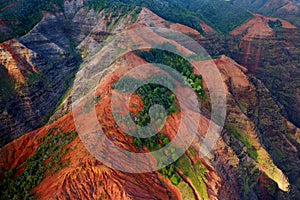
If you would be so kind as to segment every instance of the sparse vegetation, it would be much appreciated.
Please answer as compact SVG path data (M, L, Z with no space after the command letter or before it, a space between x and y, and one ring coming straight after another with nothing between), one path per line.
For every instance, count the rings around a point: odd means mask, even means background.
M200 162L199 161L194 165L192 165L190 159L185 155L184 155L177 161L176 162L176 166L184 175L185 176L190 179L190 180L200 196L204 199L208 199L207 189L205 184L206 180L205 174L207 171L207 170L204 165Z
M10 77L9 78L8 73L5 67L1 65L0 66L0 93L1 91L0 100L0 105L2 102L4 103L13 95L14 91L14 83Z
M163 105L168 115L169 115L178 111L176 104L176 96L170 91L176 89L176 85L169 80L167 80L167 76L161 75L150 77L150 82L165 81L167 88L157 84L147 84L138 88L135 92L142 99L144 107L136 116L132 115L128 116L134 119L135 123L141 126L145 126L150 123L150 118L148 114L150 107L156 104ZM160 63L172 67L183 75L177 79L183 79L185 82L190 84L199 97L204 96L204 91L202 85L202 77L194 74L191 65L184 59L179 56L169 52L165 52L161 50L153 49L149 51L140 51L136 52L138 56L142 57L146 61L150 63ZM169 139L163 134L159 133L152 137L147 139L133 137L133 145L138 149L147 148L150 152L158 150L169 143ZM128 93L133 88L138 87L136 86L141 85L142 81L136 79L124 77L111 87L119 92ZM181 180L180 176L176 173L174 163L159 170L159 172L168 178L174 185L178 185ZM171 149L170 152L164 152L172 161L170 162L175 162L177 157L177 149ZM197 187L202 196L207 197L205 184L199 183L195 180L192 180L198 185ZM164 159L168 157L155 158L159 168L164 163L166 163ZM179 161L178 168L188 173L183 164ZM204 176L205 171L198 165L195 168ZM139 130L139 134L144 136L148 134ZM161 113L157 113L157 117L161 116ZM189 162L188 157L184 160ZM201 180L205 178L201 178Z
M118 21L127 16L130 14L132 19L131 18L131 23L135 22L139 13L140 13L141 9L142 8L136 8L136 6L135 5L125 4L119 1L103 0L90 0L85 2L85 6L87 6L97 12L104 10L104 15L106 19L111 19L107 22L106 26L107 26L109 31L112 30L115 25L117 25Z
M43 179L47 173L53 174L54 173L63 167L60 161L63 156L69 151L66 149L66 145L70 143L77 136L76 132L59 133L54 136L54 130L52 130L40 141L41 143L36 149L34 154L25 161L22 165L5 173L5 178L0 181L0 199L6 200L9 199L33 199L33 196L31 192L33 188L37 186ZM16 175L16 172L21 170L22 171L20 175Z
M134 120L137 125L141 126L145 126L150 122L150 118L148 114L149 109L152 105L159 104L163 105L166 110L168 115L177 112L177 108L175 106L175 98L173 94L167 89L159 85L155 84L148 84L139 88L136 92L141 98L144 106L143 110L138 113L137 116L131 116ZM158 150L169 143L169 139L163 134L159 133L154 136L150 138L139 138L133 137L133 144L137 149L141 149L145 147L151 152ZM122 92L127 92L134 85L139 83L140 81L135 79L129 78L123 78L116 84L112 87L115 89ZM160 173L169 178L173 185L178 185L180 181L180 177L176 173L174 170L174 165L172 164L168 166L161 169ZM164 161L165 157L161 157L159 158L155 158L159 167ZM170 157L175 159L176 155L176 151L175 149L170 152L164 152L172 155ZM138 130L140 135L147 135L147 133ZM156 113L157 117L161 116L161 113ZM160 77L151 77L155 79ZM162 122L163 119L159 120ZM170 87L175 87L171 85Z
M11 7L7 8L2 12L0 12L0 18L3 20L7 20L7 26L12 29L12 33L11 37L19 37L25 34L31 30L34 26L36 24L41 20L42 16L42 11L46 11L53 12L62 11L63 5L63 0L52 0L48 1L38 0L9 0L1 4L1 8L8 5L15 3L15 5ZM9 38L3 37L0 40L3 41Z
M245 134L241 132L232 124L227 124L225 128L230 133L245 145L247 148L248 153L250 157L257 161L258 157L258 153L255 148L254 148L249 140Z
M206 35L200 25L200 22L203 21L218 31L224 33L228 33L236 27L240 25L252 17L251 13L246 11L227 2L219 0L212 0L208 1L202 0L184 0L186 1L178 0L163 0L159 1L151 0L118 0L128 4L134 4L138 6L142 6L148 8L163 18L172 22L184 24L197 30L202 34Z

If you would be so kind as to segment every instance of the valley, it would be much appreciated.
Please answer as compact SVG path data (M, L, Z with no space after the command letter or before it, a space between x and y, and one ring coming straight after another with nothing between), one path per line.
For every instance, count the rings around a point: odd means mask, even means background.
M33 2L21 1L1 2L0 21L1 42L0 47L0 199L203 199L300 199L300 120L299 116L300 102L300 37L297 19L297 2L289 1L271 14L264 8L274 4L260 5L258 1L237 1L229 2L214 0L209 2L200 0L191 1L169 0L156 1L64 0L46 2L37 0ZM108 165L95 157L83 139L89 132L82 134L80 130L89 130L93 112L103 131L103 136L116 146L125 150L126 156L113 164L119 167L125 163L127 168L135 168L134 162L128 163L131 153L150 153L169 145L175 137L180 127L186 136L193 131L193 125L197 128L192 144L179 159L174 159L171 164L160 169L142 173L130 173ZM147 78L141 74L135 78L129 77L118 85L118 81L137 66L143 66L149 64L158 69L158 64L170 66L180 74L196 94L199 111L193 110L192 102L185 93L184 111L179 103L180 98L175 96L173 91L183 91L185 84L173 86L172 91L154 84L141 87L126 101L126 91ZM79 77L93 77L93 66L106 62L105 55L114 55L104 43L118 37L124 30L130 33L129 38L148 48L122 55L100 71L101 77L96 83L94 96L82 108L81 115L76 116L77 110L72 107L79 87L84 95L87 84L76 85ZM212 120L212 98L214 91L209 91L209 83L195 67L196 63L201 66L218 68L221 79L210 77L224 87L226 102L226 119L216 143L205 157L200 154L205 136L211 124L218 125L218 120ZM142 127L151 123L151 105L159 103L166 109L166 117L159 120L165 122L158 134L150 138L141 139L128 135L115 120L111 104L115 99L129 104L129 118ZM174 54L175 51L185 56L191 50L174 35L161 34L158 29L166 29L187 35L201 45L212 58L203 56L193 63ZM154 157L149 160L145 157L139 161L156 167L165 164L165 157ZM104 144L97 147L107 155L119 155L117 148L105 148ZM177 148L163 152L172 158L177 156ZM145 69L143 73L156 80L155 71ZM181 118L186 112L190 123L181 123ZM120 116L126 107L122 104L116 106ZM21 21L28 20L27 11L34 17L26 25ZM78 127L77 116L83 116L85 121ZM292 12L287 16L280 14L288 7ZM124 43L120 42L115 45L121 53ZM7 23L7 19L20 21L20 23ZM163 51L158 48L172 49L172 53ZM250 11L235 6L246 6ZM199 120L198 124L192 125L193 120ZM224 15L219 11L226 8ZM34 10L32 5L39 5ZM145 35L140 30L147 30ZM165 82L164 74L160 74Z

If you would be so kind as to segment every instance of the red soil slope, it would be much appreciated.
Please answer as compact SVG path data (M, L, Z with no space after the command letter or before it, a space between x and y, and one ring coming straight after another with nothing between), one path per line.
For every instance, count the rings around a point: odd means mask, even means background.
M156 172L143 174L130 174L121 172L110 168L95 159L86 149L78 137L65 147L71 150L59 160L63 167L58 171L51 175L47 175L43 180L33 191L36 197L40 199L93 199L101 197L109 199L180 199L180 193L168 180ZM141 64L145 62L133 54L129 54L119 62L116 62L116 67L114 71L106 76L100 83L96 95L99 95L100 99L99 103L95 106L99 121L108 138L113 138L112 141L123 148L132 151L136 151L130 138L126 137L122 131L114 127L114 121L111 112L110 101L111 85L128 70L137 64ZM6 171L22 164L27 158L31 156L39 145L41 140L54 126L57 130L52 134L63 134L70 131L76 130L71 112L52 124L31 132L12 142L1 149L0 169ZM208 194L211 199L215 199L218 193L234 195L233 189L215 171L215 170L199 157L192 158L193 163L199 161L203 163L209 170L207 174L207 186ZM172 139L176 133L180 117L180 113L169 117L162 132ZM190 116L200 118L199 133L201 135L205 133L208 127L209 120L201 115L191 111ZM136 112L142 108L142 102L137 96L133 96L130 100L130 104L136 104L131 109L132 112ZM222 65L226 65L226 58L219 61ZM189 133L189 126L184 125L184 129ZM227 184L226 188L222 187Z

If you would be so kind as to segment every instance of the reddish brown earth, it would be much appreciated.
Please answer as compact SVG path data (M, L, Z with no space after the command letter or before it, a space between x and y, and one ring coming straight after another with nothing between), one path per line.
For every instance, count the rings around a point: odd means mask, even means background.
M131 174L123 173L107 167L103 165L92 156L85 148L78 137L74 141L69 144L67 148L73 149L62 158L61 163L69 162L68 166L62 169L53 175L45 178L34 191L36 197L43 199L54 198L63 199L67 198L76 199L94 199L100 196L106 197L108 199L168 199L168 191L173 199L179 199L178 192L172 187L165 185L166 180L162 181L162 177L158 173L138 174ZM1 156L0 168L6 171L20 165L29 157L34 153L35 148L39 145L39 141L46 135L51 128L55 127L60 130L61 134L70 131L75 130L75 126L73 121L72 112L52 124L27 134L2 148L1 151L3 156ZM134 148L131 144L131 140L123 136L123 133L118 130L112 130L114 126L112 115L106 113L111 113L109 104L110 100L107 89L111 90L109 82L114 83L111 77L115 77L121 72L117 70L116 74L112 74L105 79L99 87L101 90L106 89L101 95L103 98L96 107L97 113L101 113L107 116L100 118L100 123L104 125L103 129L108 131L108 137L115 136L115 141L120 145L125 146L129 149L133 150ZM137 104L141 103L139 99L132 97L131 102Z
M4 66L7 70L9 75L10 76L17 82L25 83L24 82L25 80L27 75L31 72L36 72L35 66L30 62L30 54L33 54L33 52L15 40L10 40L8 41L0 44L0 64Z
M100 196L110 199L167 199L170 197L173 199L180 199L180 193L168 180L156 172L144 174L127 174L110 168L95 159L86 149L78 137L64 148L72 149L59 161L65 166L64 163L68 164L57 172L51 175L47 175L43 180L33 191L36 197L42 199L63 199L67 198L74 199L94 199ZM114 121L111 112L110 101L111 85L135 65L145 63L143 60L131 53L117 62L113 72L107 75L99 84L96 95L100 97L100 102L95 106L99 121L106 133L107 137L111 138L114 143L119 146L130 151L136 151L130 138L126 137L120 129L114 127ZM2 154L0 162L0 168L6 171L15 167L20 166L26 159L32 155L42 139L54 127L58 130L53 134L63 134L70 131L75 130L72 113L69 113L52 124L31 132L12 142L1 149ZM206 161L199 157L190 157L193 163L199 161L203 163L209 170L206 176L207 180L206 184L209 197L212 199L217 199L218 194L235 194L226 190L233 190L219 174ZM168 117L166 124L162 132L171 139L175 136L180 118L180 113ZM191 111L190 117L200 118L199 131L199 135L204 135L208 127L209 120L203 116ZM135 95L129 99L128 103L136 105L129 110L134 113L142 109L142 103L139 97ZM237 75L235 71L226 71L226 66L230 65L230 59L223 58L217 61L217 64L232 76ZM187 135L189 131L189 126L183 125ZM238 84L245 84L237 80ZM190 183L188 178L186 178L187 183Z
M5 9L13 7L18 5L20 3L17 2L13 2L15 3L12 3L0 9L0 12L3 12Z
M78 137L63 148L71 149L60 161L63 167L53 174L47 174L41 183L33 191L36 198L43 199L94 199L98 198L107 199L180 199L180 194L177 188L173 186L169 180L163 177L157 172L142 174L129 174L115 170L104 165L93 157ZM143 60L131 53L117 61L109 68L113 69L103 78L98 86L96 94L100 100L95 106L98 119L107 137L117 145L129 151L136 151L131 138L126 136L124 132L116 127L111 111L111 94L115 93L120 100L125 97L111 89L111 85L117 81L125 73L135 66L146 64ZM199 160L209 171L205 174L207 191L209 199L217 199L221 197L225 199L240 199L236 188L240 187L234 169L239 169L239 159L230 146L220 139L214 150L216 157L210 160L187 154L193 164ZM52 134L63 134L67 132L76 130L72 113L68 114L49 125L27 134L1 148L0 170L6 171L22 165L25 160L32 155L42 139L53 128L58 129ZM242 119L242 129L257 149L265 152L257 140L257 136L252 123L237 106L235 100L232 96L231 90L243 97L253 88L245 74L248 70L223 55L220 59L214 60L222 74L223 81L226 85L226 92L234 110L231 114L236 119ZM152 23L159 27L166 27L166 22L145 9L139 17L139 23L128 28L142 27ZM202 115L189 109L190 119L199 118L198 133L197 137L193 144L193 148L197 149L200 137L204 135L208 127L210 121ZM170 139L174 138L182 112L169 116L162 132ZM130 106L131 113L137 113L143 106L140 98L134 95L127 101ZM154 32L148 36L160 44L171 41L158 37ZM181 25L171 24L174 30L180 29L187 34L194 31ZM261 31L268 34L269 30L262 19L257 19L258 25L266 29ZM269 172L264 165L259 163L258 166L261 171ZM186 135L190 130L188 124L184 124L183 128ZM173 44L184 53L185 49L178 44ZM212 162L219 162L222 168L213 166ZM137 35L130 35L137 40L145 40ZM296 130L295 135L299 135L299 130L291 126L290 129ZM248 24L247 28L254 26L254 22ZM261 177L260 182L265 183L265 177ZM249 37L256 37L255 33L250 33ZM285 177L279 177L284 182L281 186L285 184ZM23 61L15 57L16 63ZM88 129L88 117L85 125ZM269 165L274 165L271 159ZM10 49L6 45L2 48ZM205 60L202 64L208 64ZM246 160L252 160L248 156ZM22 168L17 172L21 173ZM141 79L146 78L141 75ZM187 178L186 183L190 183Z
M158 16L147 8L143 8L140 14L139 15L138 20L137 22L151 27L152 26L158 27L161 28L166 28L179 32L186 34L199 35L201 35L198 31L194 29L184 25L177 23L172 23L168 22L162 18ZM201 22L201 26L207 34L208 33L215 31L214 30L203 22ZM203 36L200 37L203 38Z
M203 22L200 22L200 25L204 32L208 34L211 33L215 33L215 30L208 25Z
M192 34L197 35L201 34L196 30L181 24L175 23L176 24L172 24L170 25L170 29L172 29L172 30L187 34Z
M142 174L130 174L121 172L108 167L95 159L87 150L78 136L76 139L63 148L71 149L60 161L63 167L52 175L47 175L43 180L33 191L36 197L40 199L94 199L101 196L110 199L180 199L180 194L177 188L172 185L169 180L163 177L157 172ZM111 112L111 85L119 79L126 72L135 66L146 63L134 54L130 53L116 62L110 67L114 70L108 74L101 81L96 91L96 95L100 97L100 101L95 106L99 121L108 138L117 145L129 151L137 151L132 144L131 138L126 136L119 128L115 128L115 124ZM42 139L52 128L56 128L55 134L62 134L75 129L72 113L69 113L52 124L29 133L3 147L1 150L2 154L0 162L0 169L6 171L22 164L26 159L32 155ZM231 173L231 168L236 166L239 161L234 155L231 148L227 146L222 140L219 140L217 145L214 150L218 160L225 168L230 178L230 183L220 175L218 170L209 161L197 156L193 156L189 153L186 155L191 159L191 163L201 162L208 170L205 183L207 188L207 192L210 199L217 199L221 196L226 199L238 199L238 195L234 188L238 186L237 180L235 175ZM247 70L230 59L224 56L219 59L216 59L215 62L222 73L223 81L226 82L231 78L230 87L236 90L250 87L247 76L244 74ZM181 113L177 113L169 116L162 131L171 140L176 134ZM190 117L200 118L200 120L197 139L193 142L193 148L198 149L198 137L204 135L208 127L210 121L200 114L190 111ZM251 122L246 120L243 129L248 136L258 149L262 148L257 141L255 133L252 129ZM142 104L141 100L138 96L134 95L128 100L128 105L135 105L130 107L130 112L135 113L142 109ZM188 135L189 129L189 125L183 125L183 128ZM240 118L243 116L237 112L235 118ZM269 172L263 165L260 170ZM183 177L188 184L191 184L187 177ZM295 128L295 135L297 135L299 131ZM231 95L227 88L227 96ZM121 94L118 98L123 98ZM260 180L264 182L265 178ZM206 61L202 61L204 65Z
M243 40L250 40L256 38L270 38L274 36L274 34L273 30L269 27L268 23L270 20L273 21L280 20L282 23L282 27L285 29L296 29L296 27L290 23L284 20L278 18L274 18L266 17L261 15L255 14L255 17L251 19L247 22L242 25L231 32L229 33L232 35L243 35Z
M263 16L258 14L254 14L255 17L250 20L239 27L230 32L230 34L237 44L237 48L239 48L234 56L239 55L233 59L237 59L242 65L247 66L251 73L255 73L258 69L265 57L269 57L273 55L282 54L282 49L280 49L280 45L284 46L287 51L294 49L295 45L291 40L297 41L298 34L297 27L286 21L282 19L278 18L274 18ZM282 25L282 30L274 30L269 26L268 22L277 20L281 21ZM285 40L280 39L278 35L283 35L280 37L285 37ZM274 48L272 47L272 43L276 47ZM269 55L271 50L273 51L271 55ZM279 59L284 56L280 56L278 55ZM283 61L278 60L278 63ZM268 49L268 45L270 46Z

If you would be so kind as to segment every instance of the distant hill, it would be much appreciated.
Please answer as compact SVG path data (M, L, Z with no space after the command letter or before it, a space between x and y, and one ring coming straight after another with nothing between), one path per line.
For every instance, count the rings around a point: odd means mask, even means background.
M203 34L205 33L199 23L204 22L209 25L214 29L221 33L226 34L245 22L253 16L249 12L227 2L219 0L213 0L209 1L203 0L188 1L178 0L109 0L84 0L85 4L91 6L95 9L100 10L109 7L117 7L125 4L130 7L135 6L147 7L161 17L170 21L183 24L191 27L197 30ZM28 32L41 20L43 15L42 12L45 11L54 13L57 12L61 12L64 8L63 0L51 0L47 1L39 0L10 0L8 1L0 0L0 42L2 42L15 37L20 37Z
M273 0L232 0L233 4L237 5L250 10L251 11L255 12L269 16L278 17L288 20L299 28L300 26L300 1L296 0L281 0L277 1Z
M203 0L163 0L159 1L155 0L119 0L125 3L135 4L139 6L144 6L148 8L162 17L168 20L184 24L199 30L199 21L202 20L213 28L221 33L228 33L238 26L242 24L249 19L253 17L251 13L232 4L228 2L220 0L209 0L211 1Z

